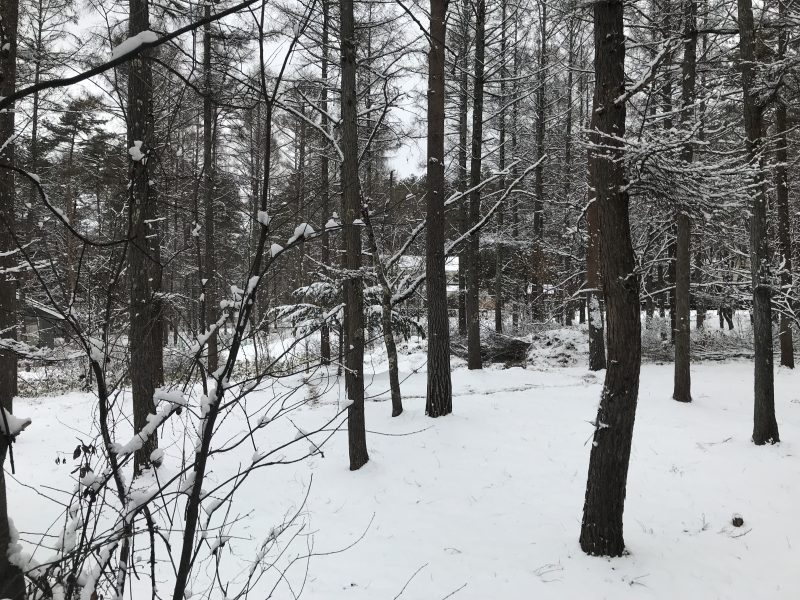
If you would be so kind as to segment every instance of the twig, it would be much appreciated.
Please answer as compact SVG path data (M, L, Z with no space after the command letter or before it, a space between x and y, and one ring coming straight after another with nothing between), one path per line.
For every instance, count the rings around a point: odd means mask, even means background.
M407 587L417 574L429 564L425 563L418 568L409 578L404 585L398 594L394 598L393 600L397 600L404 592Z

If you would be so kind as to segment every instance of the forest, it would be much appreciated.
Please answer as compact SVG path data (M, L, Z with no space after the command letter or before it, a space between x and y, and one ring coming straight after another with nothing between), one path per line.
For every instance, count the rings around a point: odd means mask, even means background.
M799 598L800 377L794 369L794 339L800 323L800 2L794 0L0 0L0 600L191 599L445 600L610 598Z

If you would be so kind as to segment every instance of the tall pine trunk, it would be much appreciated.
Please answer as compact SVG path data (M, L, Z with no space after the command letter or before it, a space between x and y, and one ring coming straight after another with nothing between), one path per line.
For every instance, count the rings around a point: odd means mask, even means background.
M594 191L591 171L593 158L591 147L589 153L590 174L589 195L589 205L586 212L587 234L586 265L587 270L586 274L587 288L586 297L589 340L589 370L598 371L606 368L606 353L603 320L600 303L601 295L601 253L600 224L598 206L598 199ZM597 126L596 118L592 117L592 131Z
M607 313L609 362L596 421L591 452L580 541L581 548L590 555L619 556L624 550L622 519L639 382L641 350L639 307L639 285L631 239L625 173L623 140L625 133L625 104L616 102L625 92L624 62L625 56L625 36L623 20L623 1L607 0L594 3L595 83L593 110L596 125L591 134L593 145L602 144L604 149L594 148L590 164L590 182L595 189L602 244L602 271Z
M501 5L500 76L501 80L500 84L499 141L499 149L498 168L503 172L506 167L506 151L505 147L506 141L506 80L507 74L506 67L507 31L507 0L502 0ZM497 217L497 229L495 255L495 290L494 294L495 310L495 333L502 333L503 329L503 270L504 256L502 239L504 224L504 208L500 207ZM505 177L500 180L504 189Z
M452 413L452 386L450 374L450 356L449 323L446 284L444 240L445 231L444 196L445 70L447 0L430 0L430 43L428 64L427 111L428 134L427 139L427 192L426 265L428 348L426 414L433 418Z
M161 286L160 247L158 233L156 194L149 172L149 160L154 142L153 119L153 88L151 64L147 57L151 51L146 51L129 62L128 100L128 148L139 146L142 157L133 152L130 167L130 202L132 233L129 254L130 303L130 373L133 403L134 428L137 432L147 425L149 416L155 412L153 393L163 374L163 356L161 328L161 301L158 296ZM148 0L130 0L129 37L150 29ZM157 434L152 434L134 455L134 471L138 473L150 463L150 455L158 447Z
M567 79L566 84L566 124L564 140L564 167L563 196L564 202L569 204L572 188L572 138L573 102L573 75L575 28L575 17L571 14L568 21ZM572 299L572 286L568 284L565 290L564 310L565 314L565 325L571 326L574 318L574 305ZM564 267L566 273L570 273L572 268L572 262L571 258L572 250L571 246L572 242L570 238L569 250L564 257ZM565 211L565 231L567 228L567 215Z
M203 68L204 84L203 109L203 191L205 234L203 281L203 314L205 327L209 329L217 320L217 285L216 278L214 189L215 184L214 145L216 114L216 108L213 101L211 62L211 25L207 22L203 27ZM218 333L214 332L207 340L207 366L210 373L216 372L218 365ZM204 9L204 17L208 19L211 15L210 3L206 3Z
M779 442L779 435L774 406L774 389L772 329L771 288L769 266L770 255L767 233L767 200L764 190L761 160L763 117L763 107L759 104L755 67L755 31L752 7L752 0L738 0L738 17L740 36L740 67L742 78L744 122L746 138L747 157L754 174L751 190L752 198L750 228L750 255L753 296L754 374L754 419L753 440L756 445Z
M483 142L483 105L484 83L485 33L486 7L485 0L478 0L476 12L473 108L470 172L470 181L469 214L468 227L473 228L480 219L481 194L480 188ZM467 243L466 319L467 323L467 361L469 369L482 369L480 329L480 307L479 303L480 281L480 233L476 231L469 236Z
M341 140L344 157L341 169L343 239L343 266L346 272L343 290L345 307L343 329L346 395L351 403L348 410L348 431L350 470L357 470L369 461L366 443L364 408L364 381L363 372L364 342L363 286L360 271L362 265L361 248L361 226L353 223L361 218L361 198L358 168L358 134L356 86L356 67L353 0L340 0L341 33Z
M776 201L778 224L778 240L781 259L783 263L780 275L782 292L791 299L792 283L792 255L791 222L789 197L787 134L787 98L782 94L778 100L775 111L776 143L776 167L775 171ZM785 310L791 307L791 300L787 300L787 307L780 314L780 365L794 369L794 360L792 330L792 320ZM779 33L779 60L784 59L788 43L788 29L784 26ZM780 20L784 21L786 17L786 0L779 0L779 10Z
M7 168L0 168L0 268L9 270L0 275L0 331L5 339L16 339L17 302L16 297L17 280L11 268L19 261L12 252L15 246L11 234L15 226L15 181L13 171ZM4 464L9 447L7 439L3 436L0 440L0 550L0 597L8 597L14 600L22 600L24 596L24 581L20 570L9 562L6 550L10 539ZM16 81L17 31L18 17L18 0L0 0L0 96L7 97L15 91ZM0 351L0 407L12 413L12 403L17 384L17 356L9 351ZM14 129L15 125L14 109L0 111L0 140L5 142L0 150L0 164L11 167L15 165Z
M459 130L458 163L458 190L463 194L467 188L469 177L467 169L467 139L468 135L469 87L468 59L469 55L469 36L471 16L471 6L469 0L462 0L459 27L459 54L458 58L459 74L459 103L458 108ZM467 336L466 299L466 281L468 253L465 249L459 253L458 279L458 327L459 335ZM459 233L463 234L466 230L468 209L466 200L462 198L459 202L458 215Z
M322 0L323 21L322 26L322 47L321 78L322 82L321 97L322 120L321 125L324 131L329 133L328 106L328 58L329 29L330 25L328 0ZM320 183L322 203L323 219L328 219L330 215L330 198L328 144L327 139L323 138L322 142L323 146L320 155ZM321 327L320 336L321 346L320 350L322 363L326 365L330 364L331 355L330 336L330 327L326 321ZM330 237L326 226L322 233L322 240L321 259L324 266L330 266Z
M690 349L690 284L691 262L691 219L688 213L689 208L684 198L677 205L676 228L676 277L675 281L676 313L675 337L674 387L673 398L678 401L691 402ZM695 101L697 48L696 27L696 0L683 0L684 32L684 52L682 66L682 102L681 119L684 131L688 131L693 123L693 105ZM681 158L684 165L689 168L693 159L693 146L691 141L687 141L682 149Z
M372 256L373 262L381 290L381 317L382 331L387 354L389 373L392 408L392 417L399 416L403 411L399 377L398 355L394 337L391 317L393 308L392 301L392 291L383 266L369 213L369 207L365 206L361 209L368 236L369 250Z

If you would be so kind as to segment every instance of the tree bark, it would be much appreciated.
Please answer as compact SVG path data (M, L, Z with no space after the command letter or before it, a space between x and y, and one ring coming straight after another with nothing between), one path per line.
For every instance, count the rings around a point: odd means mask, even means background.
M24 581L21 571L9 562L6 550L10 539L5 479L3 471L6 455L9 449L7 439L1 438L0 443L0 550L0 597L8 597L14 600L22 600L24 596ZM18 0L0 0L0 96L7 97L15 91L16 81L17 33L18 21ZM0 168L0 269L8 269L18 261L12 252L15 247L11 232L15 230L15 181L13 171L6 168ZM16 297L17 281L12 271L0 275L0 331L5 339L17 339L17 301ZM9 351L0 351L0 407L12 413L17 384L17 356ZM0 139L3 143L0 153L0 164L11 167L15 166L15 146L14 141L15 113L13 108L0 112Z
M481 192L478 188L481 178L483 139L483 105L484 83L485 33L486 7L485 0L477 0L476 14L473 110L470 168L470 187L472 191L469 198L469 218L468 227L473 228L480 219ZM480 330L480 308L479 303L480 281L480 233L476 231L470 235L466 245L467 255L466 310L468 355L467 360L468 369L482 369Z
M369 213L368 206L362 207L362 213L368 236L369 250L372 255L378 281L381 288L381 322L384 341L387 352L392 406L392 417L399 416L403 411L399 377L398 356L394 337L391 317L393 308L392 303L392 291L381 260Z
M321 127L329 133L328 106L328 66L329 58L328 53L330 18L329 13L329 0L322 0L323 21L322 26L322 49L321 78L322 82L321 99L322 118ZM327 140L323 138L322 143L322 150L320 156L320 183L322 202L323 221L330 217L330 198L328 144ZM331 355L330 336L330 328L327 322L322 325L320 333L321 346L320 350L322 363L326 365L330 364ZM324 266L330 265L330 236L326 227L322 233L321 246L321 259Z
M216 108L214 104L212 85L211 46L211 25L207 22L203 27L203 70L204 84L203 107L203 189L205 236L203 280L203 299L202 303L205 327L210 328L217 320L217 285L216 276L214 194L215 196L215 186L214 144L215 140ZM218 367L218 333L214 331L207 340L207 365L209 373L214 373ZM204 3L204 18L211 18L211 3Z
M458 62L460 71L459 78L459 105L458 109L459 123L458 172L458 188L461 193L465 192L469 178L467 168L467 146L469 101L468 88L469 78L468 73L469 35L471 16L471 6L468 0L462 0L459 34L460 38ZM467 336L466 302L466 276L468 255L466 251L460 251L459 256L458 279L458 325L459 335ZM459 234L466 233L467 215L466 201L462 198L459 204Z
M755 174L753 179L750 230L750 255L753 296L754 374L754 419L753 440L756 445L779 442L779 435L774 406L771 288L769 263L770 257L767 233L767 200L764 190L761 160L763 116L763 109L757 98L755 64L755 31L753 19L752 0L737 0L740 37L740 67L742 78L744 122L748 160Z
M589 370L598 371L606 368L606 355L604 331L600 300L602 296L601 287L601 239L600 222L598 208L598 198L592 189L594 184L591 180L591 164L594 159L590 148L589 153L590 170L589 205L586 214L588 240L587 245L587 288L586 297L589 338ZM597 125L595 117L592 117L593 131Z
M344 156L341 169L342 200L344 233L343 238L343 266L346 272L343 292L345 305L343 330L346 394L351 403L348 410L348 431L350 470L357 470L369 461L366 441L364 406L364 385L363 370L364 342L363 286L360 270L362 265L361 248L361 226L353 223L361 217L361 198L358 168L358 130L356 96L356 64L353 9L353 0L340 0L341 34L341 140Z
M792 276L792 254L791 221L789 201L787 134L787 99L782 95L778 99L775 111L776 143L776 166L775 170L776 202L778 225L778 240L781 258L783 263L780 274L782 292L787 298L787 308L791 307ZM792 330L792 320L785 310L780 314L780 365L794 369L794 360ZM779 45L778 60L784 60L788 43L788 31L785 26L779 32ZM779 0L779 17L782 22L786 17L786 0Z
M625 104L615 102L625 91L624 65L625 53L625 36L623 20L623 1L605 0L594 3L595 83L593 110L595 125L591 134L593 144L603 143L604 149L593 149L590 165L590 181L596 193L602 244L602 271L607 310L609 362L596 421L590 460L580 541L581 548L590 555L619 556L624 550L622 519L638 390L641 355L639 285L631 239L622 139L625 134Z
M546 79L547 57L546 33L547 21L547 0L538 0L540 13L539 19L538 86L536 97L536 126L535 133L536 155L538 161L544 154L545 127L546 111ZM534 170L534 188L535 192L534 211L534 237L540 245L543 237L544 173L544 161L541 161Z
M133 400L134 428L137 432L147 425L149 415L155 413L153 394L163 372L163 357L161 327L161 301L158 295L161 288L161 271L156 199L156 192L149 175L148 163L151 156L153 140L153 90L151 64L147 57L151 51L147 51L129 62L128 103L128 144L130 149L139 142L143 159L130 161L131 222L133 229L129 252L130 304L130 374ZM147 0L130 0L129 37L149 29L149 13ZM157 434L153 434L134 455L134 470L137 474L150 463L150 455L158 447Z
M511 176L514 180L517 176L518 140L519 106L518 79L520 58L519 43L518 10L514 10L514 38L512 86L511 137L511 149L512 161ZM521 302L524 296L524 292L521 288L519 276L514 273L512 287L512 330L516 332L519 326ZM519 210L519 202L512 195L511 200L512 238L516 242L519 238L519 227L520 223Z
M507 100L506 91L506 79L507 75L506 66L507 34L506 30L507 18L507 0L502 0L501 5L500 76L500 95L499 99L500 109L498 117L499 121L499 150L498 167L502 172L506 167L506 104ZM494 295L495 309L495 333L503 333L503 270L504 258L503 245L501 239L503 234L504 218L503 206L498 210L497 221L497 231L495 253L495 291ZM501 188L505 189L505 178L501 178Z
M573 100L573 77L575 30L575 17L571 14L568 21L567 79L566 84L566 125L564 141L564 179L563 184L564 201L570 203L572 187L572 142ZM574 304L572 298L573 286L569 283L566 288L564 305L565 315L565 324L571 327L574 317ZM569 249L564 258L564 268L566 273L570 273L572 269L572 235L569 239ZM565 232L567 229L567 215L565 211Z
M426 414L431 417L438 417L452 413L452 387L450 375L450 356L449 323L446 284L444 241L445 229L444 206L445 56L447 0L430 0L430 43L428 63L427 121L428 125L427 148L427 192L426 265L428 348Z
M674 384L673 399L682 402L691 402L690 347L690 284L691 262L691 222L686 201L682 198L677 207L676 226L676 271L675 288L676 306ZM693 105L695 101L697 46L696 27L697 0L683 0L684 32L684 51L682 65L682 102L681 119L684 131L688 131L692 123ZM681 157L683 164L690 168L693 158L693 146L691 141L687 141L682 150Z

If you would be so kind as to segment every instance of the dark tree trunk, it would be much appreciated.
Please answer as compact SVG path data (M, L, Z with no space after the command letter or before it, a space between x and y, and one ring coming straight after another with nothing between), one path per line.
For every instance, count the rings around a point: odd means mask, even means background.
M352 402L348 410L348 430L350 470L357 470L369 461L366 441L364 406L364 387L363 368L364 342L363 286L360 271L362 265L361 250L361 227L353 222L361 218L361 199L358 169L358 131L356 97L356 63L354 29L353 0L340 0L341 32L341 141L344 154L341 170L343 220L343 266L347 272L343 291L345 305L343 330L345 361L345 385L348 399Z
M445 227L444 204L444 153L446 20L447 0L430 0L430 44L428 65L427 112L428 133L427 140L427 229L426 265L428 347L426 414L433 418L452 413L452 387L450 375L450 351L444 244Z
M329 17L329 5L328 0L322 0L323 21L322 26L322 54L321 75L322 83L321 98L322 120L321 127L329 133L328 106L328 71ZM320 182L322 202L323 222L330 217L329 160L328 155L329 145L327 139L322 139L323 146L320 156ZM323 323L320 333L321 345L320 349L322 362L325 366L330 364L331 353L330 338L330 328L327 323ZM329 233L325 227L322 234L321 245L321 259L324 266L330 265L330 240Z
M619 556L624 552L623 526L622 521L627 477L638 391L641 350L639 307L639 285L631 239L628 209L629 199L625 190L624 149L620 140L625 136L625 104L615 102L625 91L624 65L625 39L623 20L623 1L607 0L594 3L595 85L593 108L596 128L591 135L593 144L602 143L607 149L593 152L590 167L590 181L596 192L602 243L602 271L607 310L609 363L599 406L591 452L580 541L581 548L590 555Z
M539 41L538 64L538 86L536 96L536 126L535 133L536 155L538 161L544 154L546 107L546 79L547 57L547 0L539 0ZM542 244L543 232L544 176L544 161L540 161L534 171L534 221L533 226L535 239L538 244Z
M518 156L518 123L519 119L518 82L519 60L518 18L519 14L515 9L514 16L514 39L512 96L513 94L511 121L511 154L514 165L511 169L511 176L515 179L517 175L517 168L516 163ZM519 325L521 300L525 294L521 288L519 275L514 272L512 287L512 330L517 332ZM511 196L512 236L515 243L519 238L519 226L520 222L519 213L519 203L517 199Z
M485 31L486 7L485 0L478 0L476 11L473 110L470 170L470 184L469 213L468 228L474 227L480 219L481 192L477 188L480 183L481 175L483 140L483 105L484 83ZM479 232L476 231L470 235L466 245L467 255L466 308L468 355L467 361L469 369L482 369L480 346L480 308L479 304L480 272Z
M532 266L533 273L532 278L531 310L534 320L540 321L545 318L545 296L543 292L543 277L546 268L543 260L544 224L544 161L540 160L545 154L545 128L547 115L546 106L547 72L547 0L538 0L537 4L539 12L539 35L537 88L536 93L535 137L536 157L539 162L534 171L533 257Z
M669 301L670 337L670 343L675 344L676 318L676 267L677 241L674 237L668 245L667 251L669 260L667 270L667 285L669 289L667 293ZM676 233L673 227L673 233Z
M459 80L459 109L458 186L461 193L466 190L469 177L467 169L467 144L469 99L468 90L469 76L468 72L469 42L469 37L471 14L471 6L468 0L463 0L461 9L459 54L458 58L460 71ZM466 286L467 252L462 250L459 254L458 281L458 327L459 335L467 336L466 302ZM459 233L463 234L466 230L467 220L466 200L462 198L459 202Z
M363 206L362 211L363 218L368 234L369 250L373 258L373 262L381 289L381 307L382 311L381 318L383 337L387 352L393 417L399 416L403 410L399 378L398 357L393 331L391 315L392 315L392 291L381 260L369 213L368 206Z
M501 63L500 74L501 80L500 85L499 140L499 152L498 167L502 172L506 167L506 152L505 148L506 138L506 84L507 72L505 67L506 61L507 36L506 32L507 22L507 0L501 0L501 28L500 57ZM494 295L495 307L495 333L502 333L503 329L503 273L504 255L502 242L504 214L502 206L497 214L497 230L495 256L495 291ZM504 189L505 177L501 182Z
M600 303L601 295L601 236L598 203L598 197L590 190L590 204L586 212L588 238L587 249L587 290L586 297L589 337L589 370L594 371L606 369L606 357L602 315ZM592 152L590 149L590 178L592 177L591 172ZM590 179L590 188L594 186ZM597 120L593 116L593 123Z
M771 289L769 266L770 255L767 234L767 200L764 190L761 160L763 108L759 103L756 87L755 59L755 33L751 0L738 0L738 18L740 34L740 68L742 73L743 105L747 152L749 161L756 174L751 189L752 198L750 228L750 255L753 296L754 367L754 419L753 440L755 444L775 443L780 440L774 407Z
M24 581L20 570L9 562L6 550L10 540L5 478L3 472L8 446L8 441L4 438L0 440L0 550L0 597L24 600ZM7 97L15 91L16 81L17 31L18 17L18 0L0 0L0 96ZM12 267L19 260L10 252L16 247L10 233L15 230L15 181L13 171L0 167L0 254L0 268L5 269ZM4 339L16 339L17 302L16 297L17 281L13 271L0 274L0 330ZM17 389L17 356L10 351L0 351L0 407L12 413L12 401ZM0 111L0 139L5 143L0 150L0 165L15 166L14 128L15 124L14 109Z
M653 284L651 271L648 270L645 280L646 304L645 313L646 311L646 327L649 328L652 326L652 321L655 311L655 306L652 295Z
M704 292L700 291L695 295L696 311L696 327L698 330L703 328L706 316L706 303ZM703 256L701 247L702 245L702 237L698 237L698 247L695 253L695 280L698 286L702 284L702 272Z
M131 221L133 229L129 253L130 303L130 374L133 400L134 428L137 432L147 425L149 415L155 412L153 393L163 374L163 365L161 325L161 301L157 295L161 288L160 244L158 236L157 197L149 175L149 159L153 142L153 91L151 63L146 57L150 51L146 51L143 56L132 59L129 63L128 104L128 145L133 148L138 141L145 158L131 161L130 167ZM150 29L148 4L147 0L130 0L129 37ZM137 474L150 463L150 455L158 447L157 434L153 434L134 455L134 470Z
M776 167L775 171L776 201L778 224L778 240L781 258L783 263L780 275L782 293L786 294L787 299L786 304L790 306L792 286L792 255L791 222L789 203L788 161L787 142L787 99L782 95L778 100L775 111L776 143ZM779 329L780 349L780 365L794 369L794 361L792 331L792 321L785 309L781 312ZM788 40L788 30L785 26L779 33L779 60L785 57ZM781 20L786 19L786 0L779 0L779 11Z
M564 176L563 187L564 201L570 204L572 185L572 131L573 109L573 75L574 57L575 23L574 17L570 15L568 23L567 79L566 84L566 124L564 140ZM571 327L574 317L574 305L572 299L572 284L567 284L565 291L564 309L565 313L565 324ZM564 268L566 273L570 273L572 269L572 241L571 236L565 241L569 241L568 250L564 257ZM567 216L565 212L565 232L568 228Z
M202 305L205 328L209 328L217 322L217 288L216 273L214 204L215 182L214 147L216 112L213 99L211 63L211 26L207 22L203 27L203 68L204 84L203 107L203 178L205 238L203 280L203 300ZM215 331L207 340L207 366L210 373L216 372L218 365L218 335ZM211 4L206 2L204 9L204 17L208 19L211 15Z
M677 232L676 245L676 317L675 340L674 385L673 398L678 401L691 402L690 349L690 283L691 261L691 220L688 213L689 207L683 202L679 202L677 207L676 228ZM683 0L684 32L684 52L682 64L682 102L681 119L684 131L688 131L693 121L692 117L695 98L697 48L696 27L696 0ZM693 159L693 146L691 140L683 146L681 157L684 164L690 166Z

